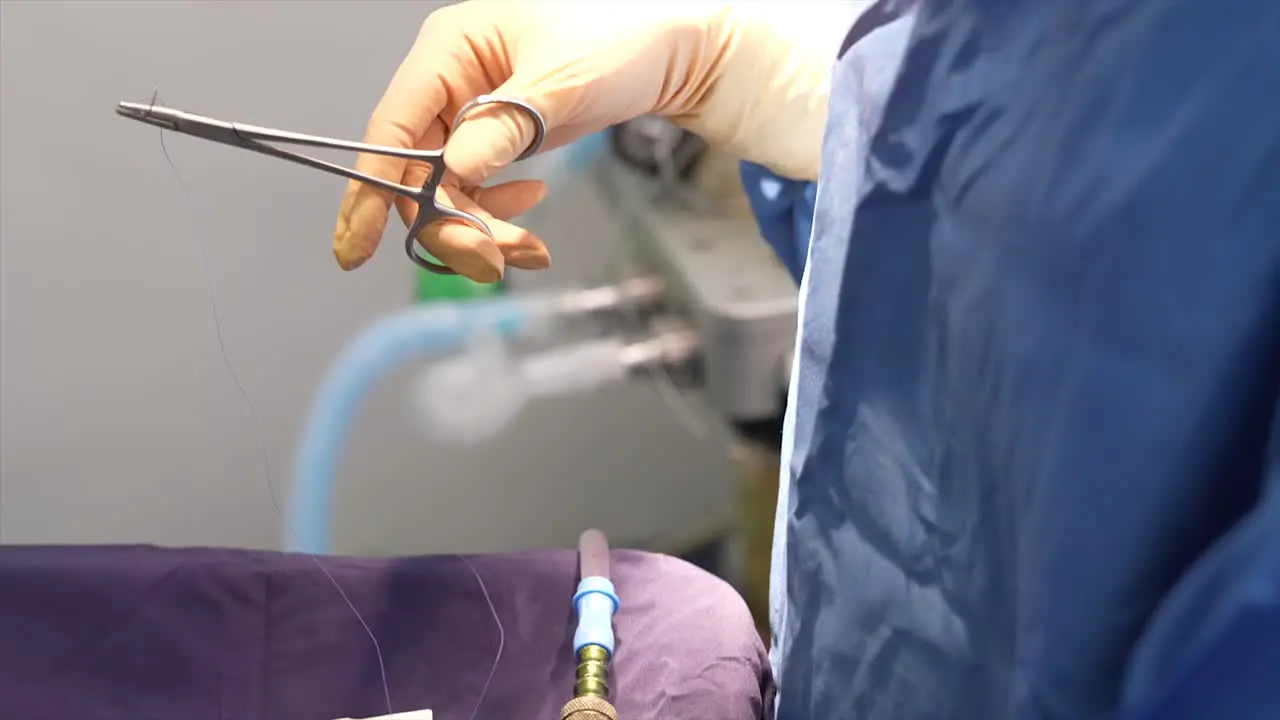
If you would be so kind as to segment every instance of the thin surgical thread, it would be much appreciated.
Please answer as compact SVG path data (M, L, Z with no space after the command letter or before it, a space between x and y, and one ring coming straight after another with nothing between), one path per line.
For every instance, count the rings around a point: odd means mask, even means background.
M493 664L470 716L468 720L475 720L493 681L502 658L505 646L505 629L487 586L478 570L471 561L464 556L456 555L462 562L467 565L475 577L491 613L499 634L498 646Z
M206 285L220 353L226 371L235 385L255 424L266 476L266 483L269 496L278 517L283 519L283 511L275 494L270 458L260 414L231 363L225 341L220 312L206 244L202 241L197 241L202 259L201 265ZM376 654L388 714L394 714L389 689L389 684L383 655L379 641L369 625L338 581L316 555L308 554L319 570L326 576L360 624L371 641ZM160 128L160 145L167 163L173 173L190 207L195 206L190 193L166 146L164 131ZM153 93L149 109L155 109L159 98L159 87Z

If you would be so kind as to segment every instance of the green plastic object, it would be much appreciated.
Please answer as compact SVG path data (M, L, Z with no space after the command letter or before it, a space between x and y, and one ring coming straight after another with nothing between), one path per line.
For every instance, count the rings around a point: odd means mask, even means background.
M502 283L479 283L458 275L440 275L415 267L416 276L415 301L420 303L463 300L496 295L502 292Z

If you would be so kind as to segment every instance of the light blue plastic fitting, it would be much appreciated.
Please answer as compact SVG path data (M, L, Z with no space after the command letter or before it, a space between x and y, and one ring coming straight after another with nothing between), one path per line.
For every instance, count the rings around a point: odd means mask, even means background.
M455 303L432 303L401 311L380 320L347 345L333 365L317 391L297 449L294 479L282 545L291 551L322 555L329 551L333 487L349 427L367 390L380 378L406 361L456 349L464 344L477 328L487 327L506 337L520 334L553 309L547 295L528 295L481 299Z
M614 651L615 641L612 623L612 619L620 604L613 585L608 578L596 576L582 578L573 599L573 603L578 615L578 622L574 637L574 651L575 655L586 645L596 645L602 647L611 657Z

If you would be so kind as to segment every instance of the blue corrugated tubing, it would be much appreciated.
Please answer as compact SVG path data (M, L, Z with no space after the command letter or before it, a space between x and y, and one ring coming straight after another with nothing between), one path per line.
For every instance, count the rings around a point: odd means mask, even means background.
M545 297L514 296L453 303L433 303L398 312L378 321L349 343L331 367L315 397L297 449L294 483L287 512L283 546L292 551L324 555L330 548L332 500L335 477L349 429L363 396L379 378L407 361L460 348L477 327L490 327L503 336L518 335L549 307Z

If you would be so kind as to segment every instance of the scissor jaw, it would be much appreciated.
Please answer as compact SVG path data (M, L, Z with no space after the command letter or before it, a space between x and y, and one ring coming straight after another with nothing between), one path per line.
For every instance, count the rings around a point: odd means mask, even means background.
M177 112L169 109L148 104L129 102L121 102L117 104L116 113L124 117L170 130L178 130Z

